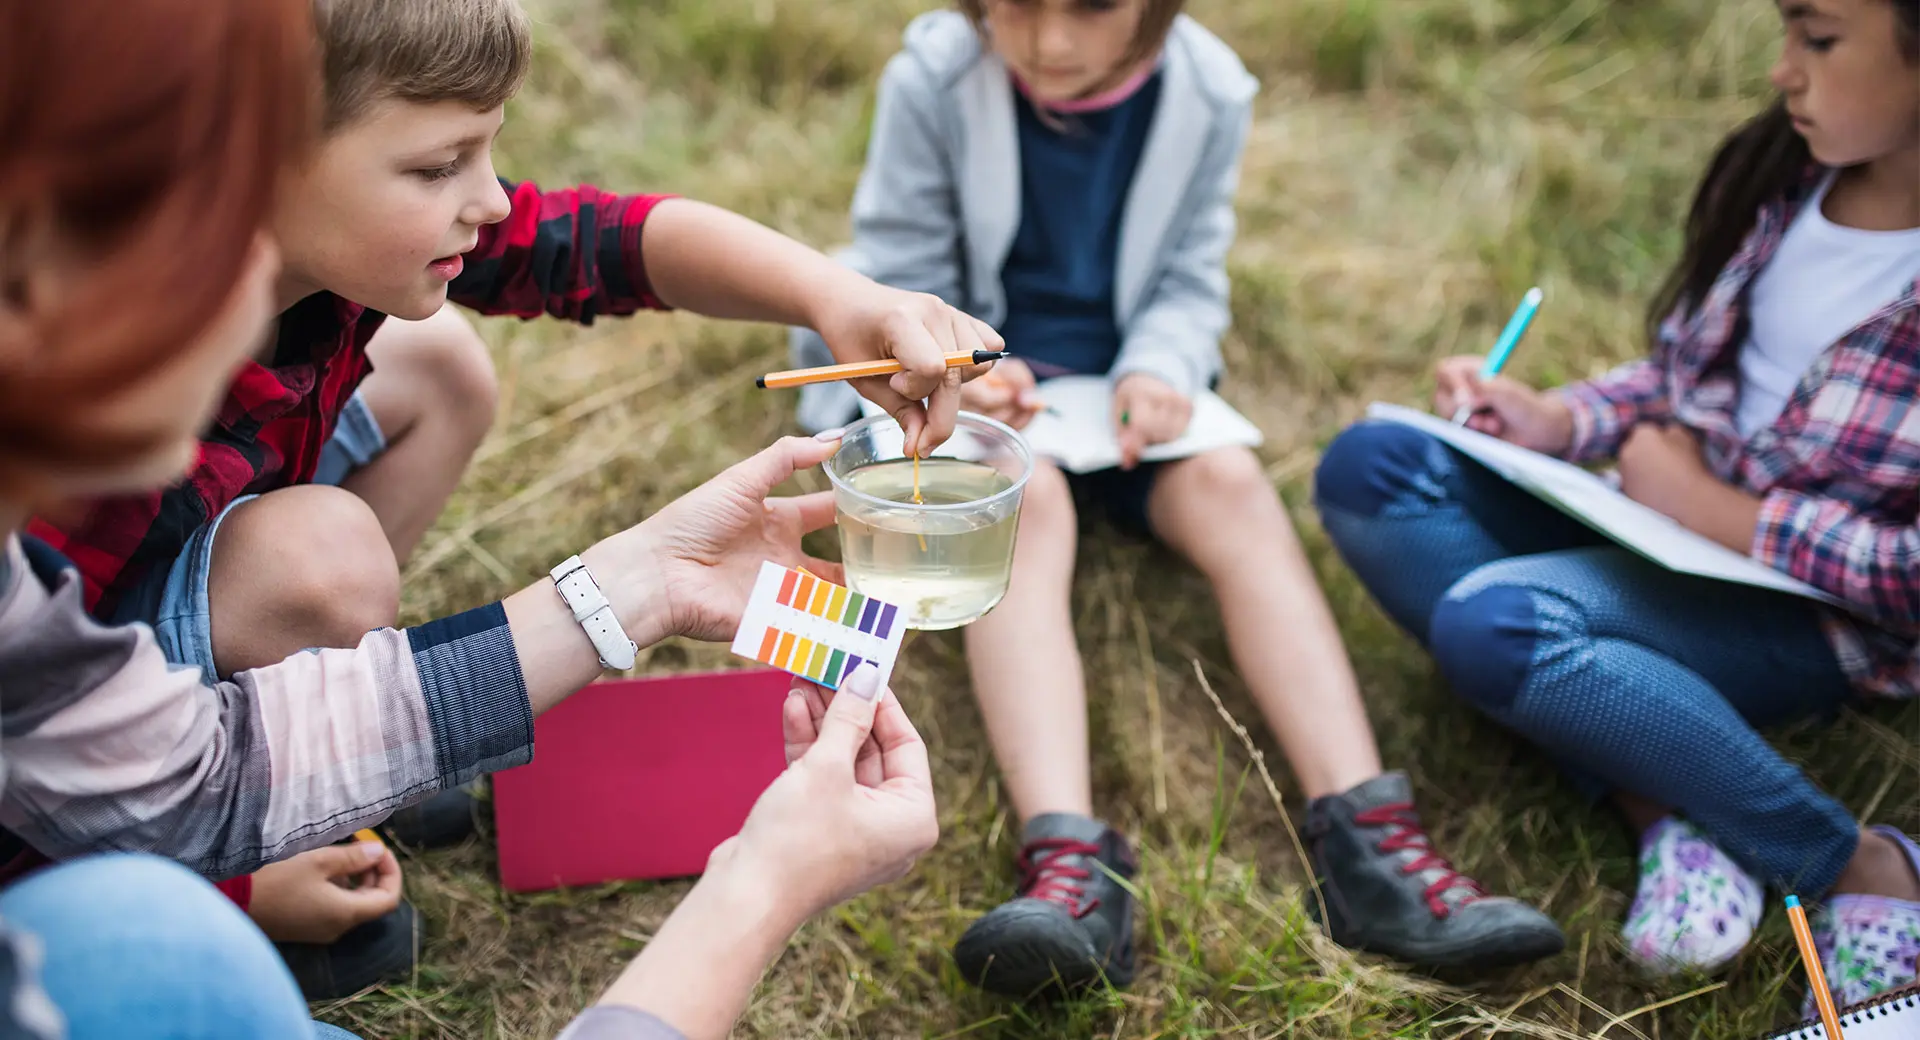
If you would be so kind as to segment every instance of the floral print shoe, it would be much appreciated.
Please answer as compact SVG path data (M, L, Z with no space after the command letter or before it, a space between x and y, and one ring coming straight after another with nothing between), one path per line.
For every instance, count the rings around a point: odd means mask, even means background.
M1622 931L1630 959L1647 972L1662 974L1716 970L1731 962L1750 941L1765 906L1763 887L1699 830L1677 817L1667 817L1650 828L1642 837L1637 894Z
M1920 904L1882 896L1843 894L1830 897L1813 915L1811 929L1836 1006L1854 1004L1915 981L1920 957ZM1898 842L1920 874L1920 844L1891 827L1878 826L1871 829ZM1810 1018L1815 1010L1810 992L1803 1009Z

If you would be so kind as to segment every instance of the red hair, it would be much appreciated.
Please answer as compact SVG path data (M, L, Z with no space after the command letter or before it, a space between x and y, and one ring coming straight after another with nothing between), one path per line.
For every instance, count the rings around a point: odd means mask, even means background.
M314 132L319 96L309 0L0 0L0 254L21 247L23 236L48 229L81 248L88 264L51 313L29 312L23 335L0 332L0 493L23 494L42 475L64 467L109 467L143 458L161 445L134 435L101 436L102 402L130 388L191 344L223 310L243 271L284 169L301 157ZM0 296L20 296L20 286L0 284Z

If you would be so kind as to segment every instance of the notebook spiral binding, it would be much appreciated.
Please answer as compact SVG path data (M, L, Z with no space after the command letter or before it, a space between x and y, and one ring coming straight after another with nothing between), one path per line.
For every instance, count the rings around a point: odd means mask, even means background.
M1920 1012L1920 988L1906 987L1838 1010L1842 1030L1863 1025L1878 1019L1893 1017L1898 1014ZM1817 1018L1812 1021L1803 1023L1786 1032L1774 1034L1766 1040L1821 1040L1826 1037L1824 1029Z

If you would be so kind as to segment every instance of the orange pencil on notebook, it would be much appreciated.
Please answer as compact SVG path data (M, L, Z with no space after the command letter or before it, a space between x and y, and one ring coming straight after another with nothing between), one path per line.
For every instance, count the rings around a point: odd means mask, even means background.
M1810 987L1828 1040L1843 1040L1839 1024L1839 1018L1805 914L1797 895L1788 895L1785 900L1787 912L1801 956L1806 967Z
M893 358L771 373L756 379L756 386L765 389L780 389L825 382L841 381L890 375L902 371L902 364ZM973 351L948 353L943 360L948 368L964 367L989 363L1010 356L1008 351Z

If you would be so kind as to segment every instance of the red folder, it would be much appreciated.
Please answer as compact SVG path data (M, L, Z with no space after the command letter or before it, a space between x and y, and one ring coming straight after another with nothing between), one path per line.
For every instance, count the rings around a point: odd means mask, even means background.
M508 890L522 892L623 880L681 877L700 874L712 849L738 831L756 799L785 767L780 715L792 678L779 670L756 670L599 682L537 719L534 761L494 775L492 780L501 881Z

